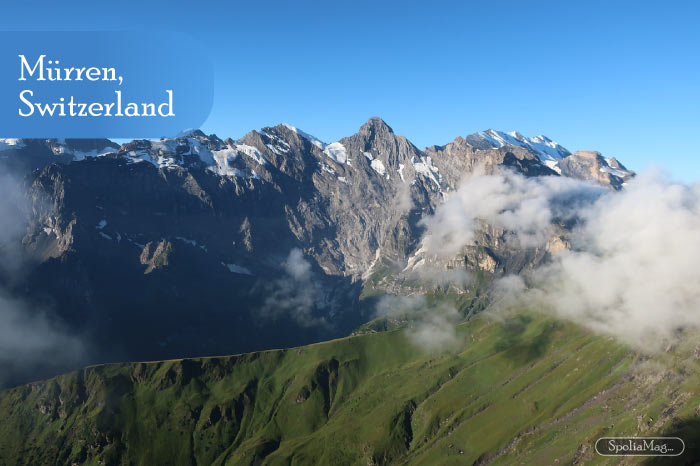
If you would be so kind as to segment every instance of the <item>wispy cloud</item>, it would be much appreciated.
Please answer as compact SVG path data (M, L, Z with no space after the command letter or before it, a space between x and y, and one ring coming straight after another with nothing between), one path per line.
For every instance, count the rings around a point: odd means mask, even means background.
M62 328L60 324L47 313L36 309L21 300L0 295L0 387L22 382L33 378L51 375L57 370L67 370L74 369L85 361L85 345L81 339Z
M20 179L8 173L2 173L0 177L0 271L7 275L19 272L23 263L21 247L21 240L27 229L27 217L31 207L29 199Z
M59 320L54 318L49 310L39 309L17 296L13 296L6 283L0 282L0 387L24 381L31 378L52 374L52 371L72 369L84 361L85 352L82 340L63 329ZM0 176L0 271L8 282L13 276L21 272L25 265L22 252L21 240L27 229L27 216L30 206L29 199L20 179L6 173Z
M404 296L386 295L377 303L376 316L397 319L406 321L407 325L406 333L410 341L417 346L428 351L443 351L457 347L459 343L455 327L459 319L459 314L455 307L445 302L430 303L423 295Z
M305 258L302 250L298 248L293 248L282 265L283 273L281 277L273 281L265 287L267 294L261 313L265 316L272 318L283 316L290 317L302 326L308 327L328 324L325 318L314 315L314 311L322 304L323 296L322 288L314 276L311 262Z

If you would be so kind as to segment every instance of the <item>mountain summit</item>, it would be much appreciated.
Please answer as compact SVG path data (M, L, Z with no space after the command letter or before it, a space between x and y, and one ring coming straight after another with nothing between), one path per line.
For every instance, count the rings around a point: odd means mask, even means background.
M370 118L366 123L362 125L358 132L358 133L362 134L369 133L389 133L394 134L393 130L384 120L379 117L374 116Z

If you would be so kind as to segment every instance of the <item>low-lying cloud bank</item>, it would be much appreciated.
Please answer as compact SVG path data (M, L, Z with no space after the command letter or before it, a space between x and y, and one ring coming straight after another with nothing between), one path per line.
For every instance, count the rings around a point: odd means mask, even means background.
M28 379L53 375L56 370L68 370L76 368L85 361L85 346L81 339L67 332L46 313L33 309L23 301L0 295L0 388L24 382Z
M51 375L57 370L65 370L72 369L84 362L86 353L83 341L61 328L61 323L52 318L50 313L36 308L11 293L6 285L0 279L0 388L23 382L29 379ZM8 173L2 173L0 177L0 276L7 280L21 273L26 265L21 252L21 240L26 231L29 205L27 194L20 180Z
M497 297L496 309L523 305L544 309L596 331L614 335L639 348L650 350L662 349L684 329L700 327L700 184L684 185L673 181L663 172L656 170L640 175L619 192L608 191L589 184L561 177L529 178L510 172L490 175L477 172L465 179L458 191L431 217L424 221L427 231L423 245L429 252L441 257L453 257L466 245L472 244L481 220L508 229L508 242L519 247L543 247L554 231L553 223L566 224L570 230L571 248L554 255L550 263L523 277L509 276L496 282Z

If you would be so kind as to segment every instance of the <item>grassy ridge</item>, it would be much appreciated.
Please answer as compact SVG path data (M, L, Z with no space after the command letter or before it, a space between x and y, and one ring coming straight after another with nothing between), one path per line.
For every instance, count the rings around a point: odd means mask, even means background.
M399 464L470 464L489 461L495 464L566 464L575 461L615 464L617 459L596 457L591 444L601 435L635 435L669 431L672 425L695 420L695 407L700 404L697 363L686 349L648 360L613 341L533 313L523 313L499 323L481 316L457 328L461 347L448 353L427 353L412 344L402 330L369 334L298 348L226 357L97 366L0 393L0 464L212 465Z

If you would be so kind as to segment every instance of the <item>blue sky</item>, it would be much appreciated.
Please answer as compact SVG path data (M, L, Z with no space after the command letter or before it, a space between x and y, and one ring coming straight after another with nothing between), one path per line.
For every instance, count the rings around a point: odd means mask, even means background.
M557 2L405 2L273 2L120 2L118 6L104 2L37 2L32 0L4 5L5 29L94 30L177 30L187 32L206 49L215 64L215 104L203 130L237 138L252 129L287 121L329 142L354 133L370 116L378 115L420 147L447 143L457 136L489 128L519 131L528 136L545 134L571 150L594 149L615 157L637 171L653 163L669 170L675 178L687 181L700 179L700 145L693 140L700 132L700 27L700 2ZM198 57L184 57L183 64L196 72Z

